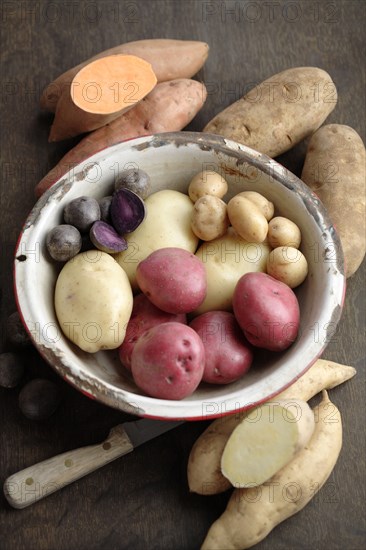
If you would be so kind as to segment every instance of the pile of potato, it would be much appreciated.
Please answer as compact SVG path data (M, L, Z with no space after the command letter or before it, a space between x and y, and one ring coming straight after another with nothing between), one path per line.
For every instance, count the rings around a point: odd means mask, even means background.
M228 188L227 182L216 172L199 172L188 185L188 194L166 189L149 195L144 199L129 190L143 207L144 216L139 211L135 222L118 232L126 245L119 253L98 243L94 250L72 254L58 275L55 290L55 312L64 335L84 351L96 352L102 349L118 349L122 365L129 371L138 387L148 395L162 399L182 399L193 393L200 383L227 384L238 379L247 372L253 361L254 349L260 347L274 352L285 351L296 339L300 322L300 309L293 287L293 276L290 262L286 276L273 277L264 272L274 263L268 236L276 207L257 192L245 192L235 196L226 204L222 199ZM220 224L222 211L227 221L224 232L220 227L219 240L232 239L244 250L254 246L259 250L258 261L232 261L210 254L207 248L218 239L209 240L205 228L209 225L211 238L215 227ZM95 225L108 223L99 219L100 209L97 200L82 196L65 205L64 212L76 211L70 220L82 231L87 230L92 234ZM281 218L291 230L282 229L279 221L276 243L285 245L272 250L289 251L289 244L300 245L301 235L297 226L289 220ZM123 219L125 204L118 196L126 190L123 186L112 195L105 219ZM240 225L243 215L235 206L235 201L243 201L249 205L247 231ZM220 200L220 208L205 212L205 199ZM62 240L55 249L70 252L70 248ZM259 218L263 230L260 234L255 230ZM298 285L302 282L308 272L305 258L306 268ZM196 225L201 228L200 237L195 230ZM51 247L51 258L58 258ZM198 201L203 207L197 210ZM303 253L296 249L301 259ZM295 257L295 264L302 263Z
M308 265L305 257L299 249L301 241L301 233L299 228L293 221L281 216L274 216L275 208L273 204L257 191L244 191L235 195L227 204L222 200L228 189L228 185L224 178L218 173L205 170L194 176L188 188L188 193L194 204L194 208L191 221L191 229L202 241L210 242L220 238L225 238L229 228L232 227L231 235L245 241L252 247L262 244L265 248L257 249L259 259L269 246L273 249L268 255L266 262L266 270L268 274L292 288L299 286L306 278L308 271ZM200 250L200 257L209 259L210 254L206 254L210 245L204 245Z

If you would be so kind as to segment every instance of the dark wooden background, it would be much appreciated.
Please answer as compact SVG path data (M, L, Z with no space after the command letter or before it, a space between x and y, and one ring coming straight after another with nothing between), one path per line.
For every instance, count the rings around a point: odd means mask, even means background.
M210 57L198 77L206 83L209 93L206 105L188 128L199 131L214 114L241 96L250 83L257 83L290 66L311 65L321 67L331 74L339 92L339 102L328 121L351 125L365 139L365 4L364 0L302 1L138 0L72 1L21 0L0 3L2 32L1 91L1 319L2 351L6 350L5 334L6 318L15 308L12 290L12 259L14 247L23 222L34 203L33 187L74 142L48 145L47 136L52 117L39 111L38 98L45 84L60 73L96 53L123 42L150 37L160 37L204 40L210 44ZM198 549L210 525L224 510L229 494L203 498L188 493L186 478L187 458L192 444L207 424L199 422L186 424L25 510L13 510L0 495L0 547L5 550L108 550L179 550ZM325 354L326 358L353 365L358 369L358 377L331 392L331 397L341 410L344 424L344 445L338 462L326 486L302 512L278 527L257 549L354 550L365 548L365 264L349 282L344 313L337 333ZM131 417L90 400L60 380L33 350L24 354L27 370L22 385L29 379L39 376L57 381L63 393L63 401L57 412L47 421L36 423L23 417L18 407L18 396L21 386L12 390L0 389L0 481L20 469L64 451L103 440L112 426ZM299 175L304 157L305 143L278 159Z

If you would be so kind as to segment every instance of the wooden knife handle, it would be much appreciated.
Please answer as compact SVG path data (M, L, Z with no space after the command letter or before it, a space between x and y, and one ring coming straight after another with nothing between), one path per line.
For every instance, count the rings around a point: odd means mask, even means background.
M123 455L133 451L133 446L122 426L117 426L111 430L106 440L100 444L84 447L61 454L29 467L12 475L5 480L3 489L6 499L12 507L20 509L26 507L103 466Z

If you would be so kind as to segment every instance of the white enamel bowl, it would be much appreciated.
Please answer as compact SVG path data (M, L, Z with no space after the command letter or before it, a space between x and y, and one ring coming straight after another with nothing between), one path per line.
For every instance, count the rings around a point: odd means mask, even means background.
M15 261L15 289L19 310L36 347L53 368L66 380L79 390L107 405L135 415L166 419L181 419L194 420L212 418L258 404L277 394L305 372L321 354L334 333L341 315L345 290L343 256L339 240L324 208L317 198L300 180L278 163L251 149L220 137L201 133L179 132L139 138L118 144L97 153L71 171L48 190L36 204L26 222L17 246ZM272 353L257 361L243 378L229 385L214 385L202 384L191 396L180 401L162 400L146 396L137 388L128 374L121 368L116 351L106 351L90 354L81 351L62 335L56 319L53 302L54 287L59 266L50 260L45 249L45 237L49 229L62 221L62 209L71 200L81 195L90 195L98 198L111 193L116 170L136 165L150 174L154 191L169 188L185 192L193 175L204 168L218 171L228 180L229 190L225 200L242 190L256 190L275 204L277 213L290 218L300 227L302 234L302 250L308 260L309 272L307 279L296 291L301 308L301 324L298 338L286 352L280 354Z

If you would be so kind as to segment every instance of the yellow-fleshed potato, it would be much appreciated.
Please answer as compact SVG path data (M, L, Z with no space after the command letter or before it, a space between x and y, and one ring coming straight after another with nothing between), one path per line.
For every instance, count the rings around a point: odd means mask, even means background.
M269 221L268 234L268 241L272 248L276 248L282 246L290 246L295 248L299 248L301 241L301 232L298 226L292 221L287 218L280 216L276 216Z
M138 289L136 278L136 270L138 263L146 258L149 254L158 249L168 247L178 247L194 253L197 248L199 240L190 227L193 209L193 204L186 194L173 190L163 190L152 194L145 200L146 216L144 220L136 230L125 236L128 246L127 250L115 255L115 259L126 272L129 278L131 285L134 290Z
M268 224L267 220L257 205L246 197L240 195L236 195L228 202L227 209L229 219L236 232L244 239L250 242L261 243L266 239L268 231Z
M126 273L109 254L96 250L92 250L77 255L64 265L56 281L55 296L55 305L56 315L63 333L82 350L92 353L104 349L114 349L120 346L124 339L127 324L131 315L133 302L132 290Z
M271 249L268 244L248 242L241 238L232 227L229 227L227 233L222 237L208 242L204 242L198 249L196 254L201 260L205 266L207 275L207 292L205 300L194 313L198 315L207 311L214 310L226 310L230 311L232 308L232 299L235 287L240 277L246 273L251 272L260 271L265 272L266 268L267 259Z
M194 205L191 223L192 230L198 238L205 241L209 241L222 236L226 233L229 225L229 221L227 213L227 204L217 196L209 195L205 195L197 200Z
M309 142L301 178L317 195L325 206L340 238L344 255L346 276L351 277L357 270L362 262L366 252L366 156L365 147L361 138L355 130L348 126L339 124L328 124L319 129L311 138ZM330 265L334 259L334 250L328 248L328 253L325 259Z
M283 71L269 78L258 85L241 98L219 113L205 126L204 132L218 134L248 146L273 158L288 150L318 129L337 104L337 93L336 88L329 74L320 68L312 67L295 67Z
M195 175L190 182L188 189L189 196L194 203L201 197L205 195L212 195L221 198L227 193L228 185L226 181L218 172L207 170L203 170Z
M260 209L262 213L265 217L267 221L271 220L274 214L274 204L261 194L255 191L246 191L238 193L238 196L242 196L246 198L252 202Z
M305 257L302 252L295 248L290 246L282 246L272 250L267 259L267 273L276 279L286 284L291 288L294 288L300 285L305 279L308 273L308 265Z

